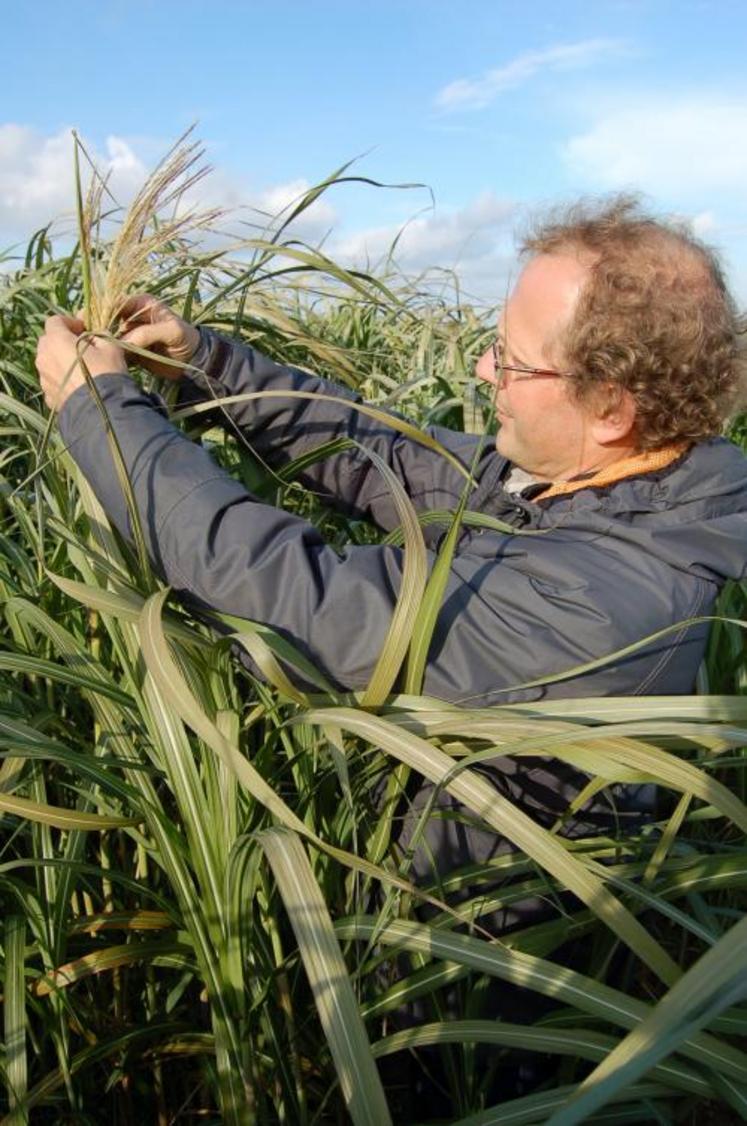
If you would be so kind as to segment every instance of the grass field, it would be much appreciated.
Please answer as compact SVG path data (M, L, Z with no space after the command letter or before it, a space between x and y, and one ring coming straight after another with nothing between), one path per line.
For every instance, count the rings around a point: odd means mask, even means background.
M696 696L671 698L582 700L470 710L392 691L402 658L426 627L418 614L405 614L365 698L342 698L317 679L315 692L300 691L287 677L289 652L273 634L243 624L238 639L265 675L254 679L219 638L177 604L115 534L65 451L41 401L32 358L46 314L80 307L84 288L80 253L55 254L44 231L31 242L25 266L5 272L0 283L1 507L0 771L4 1124L38 1123L367 1123L439 1121L457 1124L737 1122L747 1116L747 876L745 747L747 743L747 591L735 584L724 590ZM415 421L481 430L491 419L470 374L492 333L493 313L463 305L445 277L441 295L422 279L352 274L276 230L249 245L240 259L203 254L176 234L151 269L150 286L189 318L244 338L269 354L357 387L373 403L392 405ZM620 778L658 781L664 819L633 836L573 840L507 815L488 826L521 846L481 869L449 873L439 888L413 888L406 859L391 849L392 822L371 800L383 776L400 786L411 769L445 780L455 760L491 748L518 755L531 752L576 761L600 787ZM335 545L374 539L373 529L329 514L293 480L295 465L278 480L236 443L212 431L204 435L218 458L266 498L306 514ZM481 925L496 908L539 895L550 908L546 920L497 940ZM478 802L477 775L466 769L459 776ZM430 595L420 585L408 593L415 609ZM432 1106L416 1084L427 1075Z

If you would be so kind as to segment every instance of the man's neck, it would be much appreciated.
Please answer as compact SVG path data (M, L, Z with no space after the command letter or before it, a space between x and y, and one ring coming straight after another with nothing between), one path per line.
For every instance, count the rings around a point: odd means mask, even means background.
M583 452L575 463L571 463L561 471L555 473L552 477L552 484L559 485L591 477L612 469L614 465L628 461L632 458L638 457L641 452L636 445L625 439L603 445L595 444L594 447Z

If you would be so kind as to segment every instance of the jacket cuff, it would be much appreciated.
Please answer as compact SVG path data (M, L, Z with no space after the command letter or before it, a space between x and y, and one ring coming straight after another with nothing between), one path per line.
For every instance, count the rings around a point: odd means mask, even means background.
M212 399L216 400L225 396L228 392L221 379L228 363L232 346L230 342L213 331L203 327L198 327L200 342L182 376L177 382L177 391L175 404L178 409L189 407ZM202 423L210 421L203 417Z
M200 341L184 372L184 378L191 381L198 382L206 376L210 378L219 378L226 364L232 343L212 330L198 325Z

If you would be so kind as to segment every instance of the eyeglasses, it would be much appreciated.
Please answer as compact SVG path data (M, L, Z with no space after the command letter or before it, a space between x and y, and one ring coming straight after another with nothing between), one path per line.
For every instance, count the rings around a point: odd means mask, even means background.
M500 343L497 338L492 345L492 350L495 376L499 383L504 379L505 373L510 372L513 379L517 381L535 378L564 378L572 376L571 372L517 365L503 363L500 350Z

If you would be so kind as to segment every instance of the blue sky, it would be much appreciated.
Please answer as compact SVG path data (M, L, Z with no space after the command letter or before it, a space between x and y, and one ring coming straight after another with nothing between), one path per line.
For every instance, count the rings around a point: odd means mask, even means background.
M406 270L440 266L456 269L468 291L487 301L502 297L513 265L513 232L533 209L578 196L629 188L645 193L653 209L690 219L698 233L723 250L738 299L747 305L747 67L747 5L741 0L615 0L517 3L468 0L287 0L240 2L73 0L65 5L41 0L6 15L0 130L0 242L23 242L36 227L71 208L71 127L77 127L102 166L109 166L123 199L178 134L194 120L215 171L204 189L208 198L237 208L257 206L274 211L344 162L363 153L354 171L385 182L423 182L429 189L382 191L350 185L337 187L308 213L298 233L346 261L378 260L405 223L397 254Z

